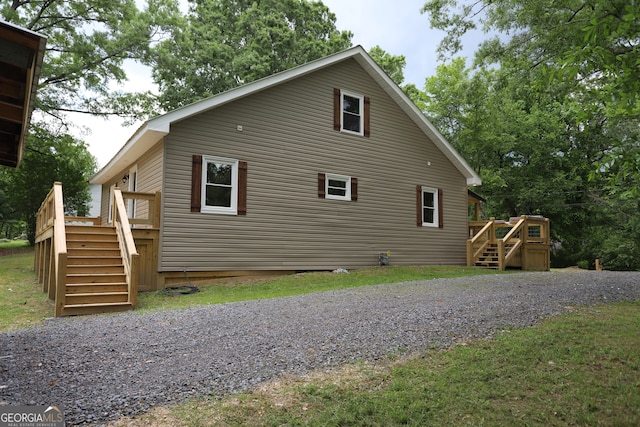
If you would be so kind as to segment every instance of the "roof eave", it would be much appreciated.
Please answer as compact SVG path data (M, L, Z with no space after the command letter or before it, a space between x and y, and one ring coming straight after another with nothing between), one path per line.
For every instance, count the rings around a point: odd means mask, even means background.
M369 55L360 55L355 58L381 86L422 130L429 138L443 153L466 179L467 186L478 186L482 184L482 180L479 176L433 125L404 92Z
M140 155L150 148L163 137L169 133L172 124L247 96L253 94L351 58L355 59L413 120L430 139L445 155L466 179L468 186L481 185L481 179L458 153L435 128L402 90L366 52L360 45L341 52L331 55L247 84L174 110L150 120L137 131L109 163L91 178L90 182L97 184L104 183L112 178L131 162L135 161L132 154Z

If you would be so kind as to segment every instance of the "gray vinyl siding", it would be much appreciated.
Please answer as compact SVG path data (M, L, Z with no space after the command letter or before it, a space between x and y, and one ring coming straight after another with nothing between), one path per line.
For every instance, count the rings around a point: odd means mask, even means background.
M467 203L466 180L451 163L353 59L344 62L174 124L165 140L165 171L164 204L160 259L161 271L263 270L268 269L300 270L368 267L378 264L378 253L391 251L391 264L464 264L467 229ZM232 216L190 212L191 163L193 154L232 158L248 162L247 216ZM333 131L333 88L345 89L371 98L371 138L366 138ZM444 228L416 227L416 184L443 189ZM318 172L351 176L358 179L358 201L319 199L317 193Z
M137 192L148 193L154 193L162 190L163 164L163 145L162 142L154 146L137 164L138 181L137 184ZM141 200L136 202L136 217L141 218L148 218L148 202Z
M136 162L131 164L116 174L117 178L110 181L102 186L101 212L102 222L104 224L108 223L109 213L109 206L110 188L115 182L116 186L124 190L128 189L128 185L123 182L122 177L129 174L130 169L137 165L137 192L144 192L153 193L157 191L162 191L163 165L163 143L159 142ZM140 218L145 218L148 213L148 203L145 201L138 201L136 208L136 216Z

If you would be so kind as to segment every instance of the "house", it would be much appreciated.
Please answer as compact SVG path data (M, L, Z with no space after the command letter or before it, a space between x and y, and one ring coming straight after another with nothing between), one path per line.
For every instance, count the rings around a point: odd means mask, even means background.
M468 187L482 184L478 176L408 98L360 46L344 51L239 87L151 119L141 126L118 152L89 182L102 186L100 225L118 223L124 239L129 231L136 245L126 253L139 254L137 284L139 290L155 290L179 282L245 274L262 274L316 270L353 269L376 266L382 254L388 254L391 265L463 265L467 264L468 214ZM87 249L89 237L71 239L66 229L68 244ZM42 231L55 221L55 214L43 212Z
M0 165L11 167L18 167L22 158L26 134L29 127L31 115L35 104L35 97L46 44L46 38L39 34L0 20Z
M285 270L289 271L368 267L377 264L379 253L390 251L392 264L465 264L465 243L467 236L467 187L481 184L480 178L360 46L232 90L151 119L141 127L107 165L92 178L90 183L102 185L102 221L108 222L111 188L162 193L157 271L164 274L187 272Z

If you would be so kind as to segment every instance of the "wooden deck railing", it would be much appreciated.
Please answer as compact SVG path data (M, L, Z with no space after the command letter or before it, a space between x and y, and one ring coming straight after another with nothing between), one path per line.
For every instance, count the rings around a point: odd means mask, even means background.
M550 231L548 218L524 215L505 221L497 220L493 218L487 221L470 221L469 226L469 238L467 242L467 265L473 266L478 258L484 253L489 246L493 246L497 251L498 263L498 270L504 270L509 264L514 262L523 269L537 269L542 264L547 270L549 265Z
M121 191L123 199L126 201L132 200L136 203L140 200L147 201L148 205L147 212L147 217L142 217L129 218L129 223L134 226L137 225L148 226L155 229L159 228L160 220L160 204L161 194L160 192L150 193L146 193L127 191Z
M65 299L65 294L67 259L67 253L64 210L62 186L61 182L56 182L41 205L36 218L36 252L34 265L40 282L43 286L43 291L47 292L50 299L54 300L55 306L55 315L60 316L64 307Z
M121 190L117 188L114 191L113 216L113 224L118 235L118 239L124 264L127 281L129 298L129 302L135 306L137 303L137 299L139 270L139 255L136 249L126 208Z

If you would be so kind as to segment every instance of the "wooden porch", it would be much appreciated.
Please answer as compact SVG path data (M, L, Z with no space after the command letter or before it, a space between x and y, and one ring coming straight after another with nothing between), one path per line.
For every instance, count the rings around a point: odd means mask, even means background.
M101 218L64 216L64 204L61 184L56 182L38 211L36 227L35 270L43 290L55 304L55 316L86 314L129 310L136 306L138 290L152 290L156 288L160 193L139 193L122 191L116 188L113 195L112 222L107 225L101 225ZM146 204L147 217L143 218L129 218L128 212L135 203Z
M524 216L512 218L508 221L492 219L485 221L469 221L469 238L467 242L467 265L502 270L509 268L519 268L523 270L546 271L550 270L550 236L549 219L539 216Z

